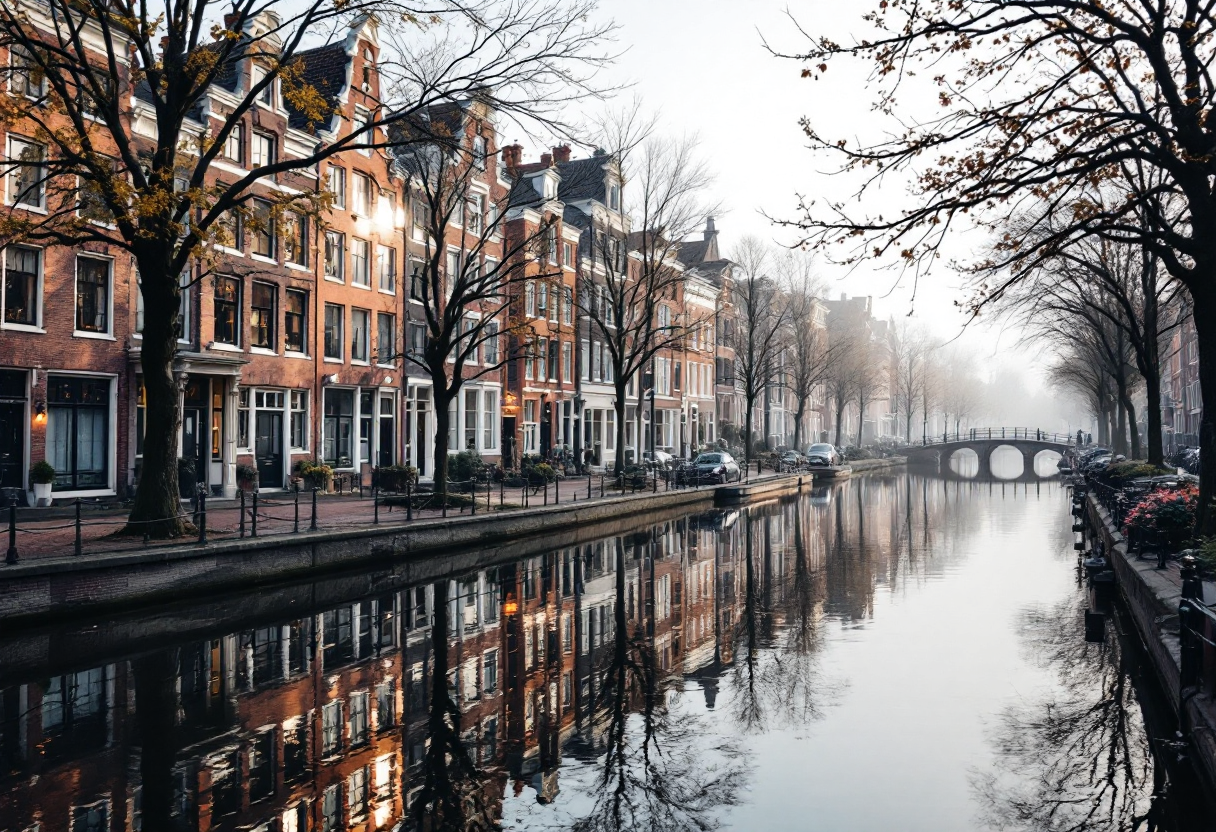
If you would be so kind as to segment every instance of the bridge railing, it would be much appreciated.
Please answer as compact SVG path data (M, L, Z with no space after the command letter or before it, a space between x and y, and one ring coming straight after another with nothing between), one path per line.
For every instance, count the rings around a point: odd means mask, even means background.
M1018 427L981 427L952 432L947 431L935 436L924 436L920 444L927 446L975 441L1007 440L1034 441L1053 444L1070 445L1075 443L1075 434L1052 432L1036 428Z

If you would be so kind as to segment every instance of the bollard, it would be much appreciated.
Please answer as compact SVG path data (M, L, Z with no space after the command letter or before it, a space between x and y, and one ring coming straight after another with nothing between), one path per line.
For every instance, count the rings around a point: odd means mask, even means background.
M314 531L318 529L317 522L317 499L318 489L315 485L312 490L311 512L310 525L310 530Z
M543 505L546 506L548 505L548 483L546 478L543 484L544 493L543 496Z
M555 479L554 486L554 504L559 506L560 502L560 493L559 489L560 485L560 479Z
M487 503L486 510L487 512L491 511L491 505L492 485L489 483L487 483Z
M529 482L525 480L525 484L523 488L523 501L525 509L529 507Z
M245 513L246 508L245 503L245 492L243 489L238 491L239 495L239 509L240 513L239 524L239 538L244 538L246 530Z
M587 498L589 501L592 497L592 475L588 472L587 479Z
M601 474L601 478L600 497L603 498L605 494L604 475L605 474Z
M297 487L294 491L294 508L293 529L293 533L299 533L299 490Z
M373 484L371 489L374 506L374 516L373 523L378 525L379 519L379 506L377 486Z
M407 520L413 520L412 509L412 478L407 477L406 484L407 510Z
M16 499L14 495L10 500L9 511L9 527L8 531L9 543L6 556L6 564L10 565L17 564L19 560L16 539Z
M475 516L477 507L476 482L474 479L471 483L471 515Z
M258 491L256 490L252 492L251 531L251 537L257 538L258 504Z
M206 495L205 490L199 492L199 505L198 542L201 544L207 544L207 536L206 525L207 521L206 512Z
M505 505L505 497L504 493L505 485L505 475L499 480L500 487L499 491L500 501L500 508L503 508Z
M82 540L81 517L81 501L78 497L75 502L75 531L74 554L79 557L82 553Z

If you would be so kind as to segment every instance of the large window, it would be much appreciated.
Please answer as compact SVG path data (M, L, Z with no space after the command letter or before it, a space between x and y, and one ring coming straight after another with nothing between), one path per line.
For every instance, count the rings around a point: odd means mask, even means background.
M276 348L277 297L277 287L273 284L254 282L252 288L250 325L251 329L251 346L272 350Z
M492 450L498 447L497 435L498 415L498 392L494 390L484 390L483 394L482 427L483 431L482 444L482 450Z
M395 293L396 250L390 246L377 245L376 252L376 269L378 277L378 285L380 290L387 293Z
M337 832L341 827L340 784L335 784L325 789L322 798L320 832Z
M538 404L536 400L530 399L525 399L524 404L524 452L529 453L536 453L539 449L539 427L537 423L537 416Z
M323 438L323 457L325 462L336 468L347 468L352 465L354 414L354 390L326 389L324 399Z
M345 209L346 205L346 169L331 165L328 169L328 189L332 197L332 207L336 209Z
M366 240L355 238L351 240L351 284L365 287L370 285L370 243Z
M368 362L370 350L370 311L352 307L350 324L351 336L351 353L350 357L352 362Z
M290 444L293 449L308 450L308 391L291 391L290 396Z
M377 342L376 346L377 364L385 366L395 366L396 360L395 318L393 313L377 313Z
M254 132L252 136L251 149L251 165L256 168L274 164L276 160L276 138L271 134L259 132Z
M369 734L369 694L365 691L352 693L350 700L350 714L349 718L350 728L349 745L354 746L364 745L368 740Z
M324 311L324 357L341 360L343 356L343 330L344 306L326 303Z
M495 321L490 321L486 323L483 333L484 338L483 345L483 355L484 363L491 366L498 363L499 359L497 332L498 334L498 323Z
M215 279L214 300L214 340L220 343L235 345L240 345L240 326L241 284L239 278L232 276L220 276Z
M283 231L284 258L287 263L307 267L310 261L309 254L309 223L308 218L291 212L284 214Z
M566 382L572 381L572 342L568 342L561 343L561 381Z
M340 749L342 740L342 700L335 700L325 704L322 709L322 755L328 756L333 754Z
M364 217L371 217L371 195L372 189L370 176L356 171L353 175L352 194L352 209L355 214Z
M353 823L364 818L368 812L369 788L368 780L369 768L365 766L352 771L347 780L347 798L348 820Z
M270 202L259 199L253 199L253 223L254 227L252 252L257 255L273 259L276 255L276 230Z
M56 472L54 489L67 491L104 488L108 486L110 389L111 380L84 377L50 376L47 383L48 422L47 431L47 458Z
M308 296L305 290L288 289L286 293L285 326L285 339L284 344L285 350L302 353L306 351Z
M80 257L77 261L76 304L76 330L83 332L109 334L110 328L111 261L94 258Z
M42 71L27 48L18 44L12 44L9 49L9 65L8 90L14 95L38 98L44 94L45 85Z
M9 170L7 181L7 198L9 203L29 208L45 209L46 205L46 173L45 169L46 149L44 145L10 135L8 138L7 157L12 166Z
M20 246L10 246L5 250L4 263L3 297L4 323L37 326L40 320L42 267L42 250Z
M244 137L244 125L238 122L232 126L225 143L223 156L227 159L239 163L243 163Z
M324 273L326 278L340 281L344 281L345 238L341 232L331 231L325 231L325 252Z

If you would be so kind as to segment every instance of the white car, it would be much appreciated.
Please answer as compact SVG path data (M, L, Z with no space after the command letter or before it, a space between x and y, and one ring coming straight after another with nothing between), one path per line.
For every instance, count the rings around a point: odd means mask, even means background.
M833 445L826 443L818 443L810 445L806 452L807 464L813 466L830 466L838 464L840 458L838 453Z

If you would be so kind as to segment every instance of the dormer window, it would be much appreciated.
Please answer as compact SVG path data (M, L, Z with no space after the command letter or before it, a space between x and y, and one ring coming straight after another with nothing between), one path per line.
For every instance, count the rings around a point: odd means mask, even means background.
M556 199L557 194L557 183L556 178L551 175L547 174L544 177L544 188L543 195L546 200Z
M373 144L375 140L374 130L369 130L368 126L371 120L370 112L362 107L356 107L352 128L352 132L355 136L355 145ZM361 155L371 156L371 147L361 147L358 151Z
M363 52L362 83L361 88L363 92L370 92L372 87L371 81L374 64L374 59L372 51L366 47Z
M620 212L621 190L619 183L613 183L609 185L608 194L608 206L610 210Z
M476 169L481 170L485 170L486 165L487 147L487 140L482 136L473 136L473 164Z
M255 99L257 103L269 107L273 106L274 101L273 94L274 81L273 80L258 92ZM251 88L255 87L263 81L267 75L267 71L260 66L254 65L252 72L252 81Z

